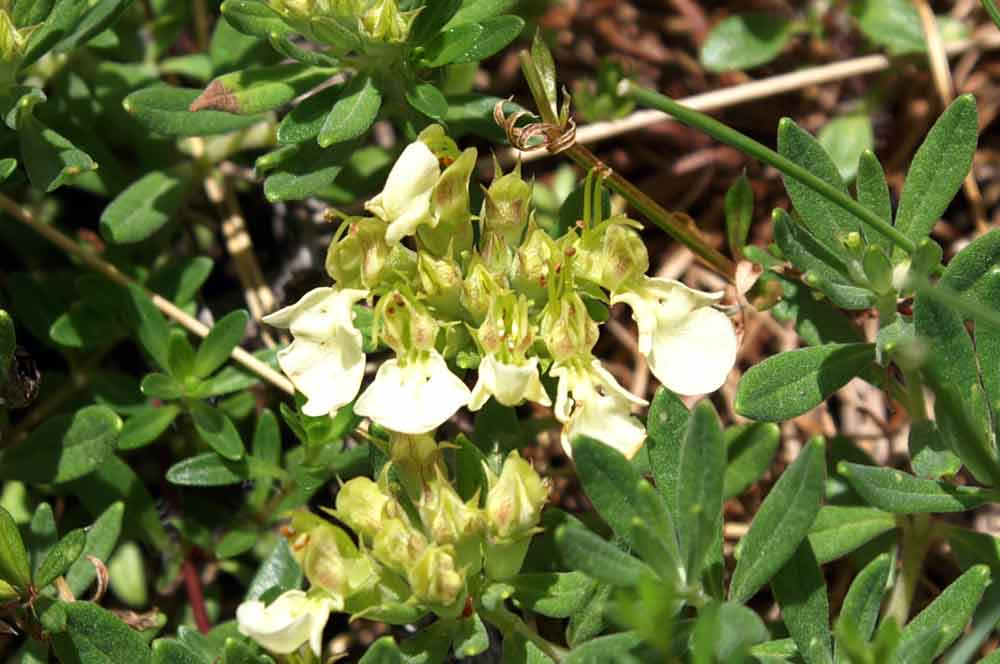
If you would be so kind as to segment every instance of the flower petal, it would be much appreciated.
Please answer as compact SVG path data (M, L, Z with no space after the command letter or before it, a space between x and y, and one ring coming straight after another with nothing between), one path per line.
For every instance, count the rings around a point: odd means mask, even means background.
M390 224L386 234L386 239L389 244L395 244L402 238L415 232L417 226L431 220L430 209L430 199L432 190L441 175L437 157L422 141L416 141L405 148L388 175L383 191L364 205L366 209Z
M736 360L737 338L732 323L724 313L710 307L703 307L695 310L673 326L660 326L652 338L651 349L647 356L651 371L664 386L680 395L695 395L713 392L723 385Z
M630 415L628 402L609 396L601 396L596 399L580 404L568 425L564 427L562 438L563 449L568 456L572 456L572 441L576 436L585 435L612 447L631 459L642 446L646 436L645 428L638 419Z
M435 350L431 350L424 359L401 366L398 359L388 360L381 365L372 384L364 391L353 408L357 414L371 419L385 428L405 434L416 434L429 432L441 425L462 406L469 402L471 393L467 386L449 370L443 357Z
M258 601L243 602L237 609L237 617L239 632L253 639L266 649L277 654L289 654L295 651L310 638L312 618L308 610L308 601L303 591L293 590L280 595L269 607Z
M481 361L478 371L479 375L478 380L473 390L469 405L470 410L479 410L492 395L500 404L507 406L516 406L526 400L534 401L548 407L551 403L540 381L538 373L538 358L531 358L523 365L508 364L500 361L493 355L486 355Z
M402 211L400 215L392 219L386 230L385 240L388 245L393 245L397 243L403 238L415 233L419 225L432 221L430 205L431 192L427 191L414 197L406 208Z

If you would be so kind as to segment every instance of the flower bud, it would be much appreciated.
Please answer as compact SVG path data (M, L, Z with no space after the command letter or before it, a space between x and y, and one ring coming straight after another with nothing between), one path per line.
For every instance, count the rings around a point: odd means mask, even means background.
M392 499L381 488L378 484L366 477L357 477L350 480L342 486L337 494L335 516L349 526L365 541L371 541L380 528L386 504Z
M487 495L485 508L487 522L492 540L512 541L531 534L539 522L541 511L548 499L549 489L548 483L539 476L530 463L515 451L510 453L505 461L499 478L491 487Z
M13 83L19 65L25 50L30 34L34 31L35 27L19 30L6 10L0 9L0 84Z
M436 475L432 481L427 484L418 505L422 522L435 543L453 545L459 548L481 534L484 528L484 521L478 506L478 496L464 503L451 484L444 476L439 467L436 467Z
M614 223L608 227L603 238L603 258L600 285L613 292L618 290L624 284L646 273L649 267L649 258L645 243L635 230L623 224Z
M548 295L548 289L551 268L554 258L560 255L559 247L549 234L540 228L535 228L529 232L527 239L517 250L513 282L515 287L537 303L544 303Z
M476 164L477 152L475 148L468 148L452 163L446 168L432 191L431 198L432 214L434 218L433 227L425 225L418 228L418 235L428 250L438 256L442 256L450 250L457 256L473 247L473 230L469 205L469 183L472 171Z
M478 258L474 258L463 284L460 302L476 323L482 322L488 311L492 300L500 291L501 287L490 271Z
M425 296L427 304L439 310L452 319L457 319L461 317L461 305L460 301L463 285L463 280L460 267L449 255L437 260L425 252L420 252L418 256L418 267L417 271L422 291Z
M408 580L414 595L417 600L449 615L461 610L460 602L463 598L465 583L464 573L457 569L454 552L450 546L429 546L416 563L409 569Z
M502 236L508 246L515 247L520 244L531 210L532 186L521 178L520 163L511 172L495 178L485 194L482 218L484 233L496 233Z
M428 544L426 538L409 524L405 518L389 518L383 520L374 538L372 550L373 555L379 562L395 572L405 575L414 566L426 549Z
M435 469L440 458L440 450L433 436L429 434L409 435L391 431L389 455L391 462L407 495L416 502L423 495L425 484L429 483L436 475Z
M412 298L407 297L397 290L382 297L376 306L373 324L373 334L382 340L399 355L403 356L412 351L433 350L438 329L437 322L424 306Z
M388 224L378 218L366 217L357 217L351 219L347 225L345 234L331 242L326 259L326 268L329 275L343 287L361 287L370 290L377 286L390 257L391 249L384 239Z
M885 294L894 290L893 279L893 267L888 257L878 245L871 245L866 250L863 257L863 268L866 279L873 291L878 294Z
M341 607L347 598L357 593L371 588L378 580L372 561L359 550L345 531L313 514L302 511L293 516L291 551L312 586L321 588L334 597Z
M598 326L591 318L579 294L571 292L554 301L549 302L542 315L541 328L542 336L553 359L560 361L590 354L599 336Z
M377 0L370 9L361 16L361 26L366 37L373 41L393 43L400 43L405 42L418 11L401 12L395 0Z
M520 364L534 341L535 330L530 321L528 301L524 295L517 296L512 292L507 292L492 299L488 313L476 334L483 350L490 354L497 355L505 362Z

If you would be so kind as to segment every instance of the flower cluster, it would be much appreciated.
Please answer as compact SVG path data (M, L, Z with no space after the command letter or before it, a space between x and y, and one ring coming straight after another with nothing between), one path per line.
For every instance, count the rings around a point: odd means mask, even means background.
M363 47L363 42L380 43L399 43L404 42L419 11L400 11L396 0L271 0L271 5L292 28L316 41L348 50L352 47Z
M389 174L383 191L365 204L370 216L347 218L329 248L326 267L335 284L310 291L299 302L264 319L270 324L290 329L295 341L279 353L280 366L307 399L302 411L311 416L330 414L355 400L354 411L391 431L413 435L431 432L463 406L475 411L491 398L508 407L531 401L545 407L554 405L540 378L546 373L556 380L554 414L563 426L563 447L571 454L570 439L585 433L631 456L642 446L646 430L630 411L646 402L625 390L591 354L600 330L592 312L621 301L629 306L638 325L640 349L655 376L668 388L685 396L717 390L736 361L737 338L728 317L713 306L722 294L697 292L676 281L646 276L648 256L635 222L623 216L585 220L558 238L533 222L530 184L521 177L519 166L505 175L498 169L477 217L470 212L469 179L477 158L476 149L459 150L439 126L431 126L404 150ZM361 334L352 323L353 306L364 299L373 307L372 335L396 354L380 366L372 383L361 392L365 362ZM455 370L478 367L478 377L471 391Z
M452 619L462 614L472 589L485 586L480 580L504 580L519 572L548 495L548 483L515 451L505 459L498 477L483 463L486 485L465 501L446 477L440 448L431 436L394 434L390 443L391 460L376 481L363 477L351 479L338 490L335 509L327 511L352 530L357 542L340 526L310 513L297 513L287 531L292 551L310 584L309 591L293 590L283 593L269 605L257 600L243 603L236 612L240 630L277 655L294 653L307 643L318 657L321 653L321 634L331 612L342 611L391 623L412 623L428 612Z

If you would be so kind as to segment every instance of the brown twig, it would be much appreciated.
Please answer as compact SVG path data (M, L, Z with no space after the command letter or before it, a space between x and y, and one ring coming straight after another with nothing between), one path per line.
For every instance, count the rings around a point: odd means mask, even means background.
M197 629L203 634L207 634L211 629L211 623L207 613L201 581L192 559L188 555L182 563L182 574L186 591Z

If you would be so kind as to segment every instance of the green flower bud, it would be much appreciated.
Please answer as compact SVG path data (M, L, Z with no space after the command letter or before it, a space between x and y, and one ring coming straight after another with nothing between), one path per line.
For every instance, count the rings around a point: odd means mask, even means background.
M531 209L532 186L521 178L521 168L519 163L509 174L502 174L495 178L486 192L482 215L484 233L496 233L503 237L507 245L514 247L519 245L528 222ZM496 173L501 173L498 166Z
M541 333L552 358L558 362L590 354L599 336L598 325L591 318L580 296L575 292L571 292L554 301L550 301L542 314Z
M335 516L349 526L365 541L370 542L374 536L380 529L386 505L391 499L378 484L366 477L357 477L350 480L342 486L337 494Z
M373 541L372 553L379 562L395 572L405 575L418 561L428 546L426 538L418 531L411 526L405 518L389 518L382 521Z
M561 253L557 244L549 234L540 228L535 228L529 232L527 239L517 250L513 281L515 287L537 303L544 303L547 298L549 281L551 277L550 272L553 262Z
M401 12L395 0L377 0L361 17L362 30L367 38L373 41L393 43L400 43L405 42L418 11Z
M291 551L312 586L320 588L342 601L357 593L370 589L378 580L375 568L371 559L358 549L348 534L340 528L308 512L300 512L293 516Z
M478 507L478 495L467 502L462 501L450 482L443 476L440 467L436 467L436 475L432 481L427 484L418 505L418 509L423 523L428 533L435 543L452 545L459 547L482 534L484 527L483 517Z
M843 243L846 249L854 254L858 254L864 246L863 240L859 232L855 231L850 231L843 239Z
M872 290L878 294L885 294L894 290L893 281L893 267L888 257L878 245L871 245L866 250L863 257L863 265L865 276Z
M491 487L487 495L485 509L491 540L513 541L530 535L538 525L541 511L548 499L549 487L547 481L543 480L527 460L514 451L509 454L505 461L499 478Z
M456 257L471 249L473 244L473 231L469 206L469 183L472 171L476 164L477 152L475 148L470 148L462 152L461 156L446 168L432 191L431 197L433 224L418 226L418 235L428 250L439 257L451 251Z
M432 481L436 475L436 468L440 459L440 450L432 434L419 434L413 435L391 432L389 453L391 464L395 469L402 485L408 496L416 502L423 495L425 485Z
M326 268L329 275L342 287L363 288L370 291L379 284L382 275L389 261L392 250L385 241L387 223L377 218L357 217L352 219L344 226L346 233L338 229L338 234L330 244L326 259Z
M17 28L8 12L4 9L0 9L0 84L9 84L14 82L15 76L26 47L28 39L37 26L33 26L22 30Z
M506 275L510 272L513 261L513 248L504 238L502 234L494 231L484 231L480 244L479 255L485 266L494 275Z
M535 340L535 328L530 324L528 300L524 295L518 296L509 291L492 300L489 311L484 321L477 331L477 338L485 352L498 356L504 362L510 364L522 364L526 353Z
M439 260L424 252L418 254L418 275L422 291L428 304L446 314L450 319L461 318L461 304L460 300L463 286L463 279L460 267L449 255Z
M430 606L437 612L453 617L462 609L461 603L464 598L465 580L464 573L457 568L453 548L446 546L430 546L409 570L408 580L415 597L419 601Z
M623 224L615 223L608 226L603 239L603 259L600 279L598 283L610 291L615 292L624 284L646 273L649 267L649 258L645 243L635 230ZM579 253L576 260L579 261Z
M424 306L412 298L407 297L397 290L383 296L376 305L373 322L373 335L382 340L400 356L404 356L413 351L424 351L433 349L438 330L437 322Z
M484 319L494 298L498 295L502 289L487 266L477 259L475 259L464 281L460 301L463 306L477 324Z

